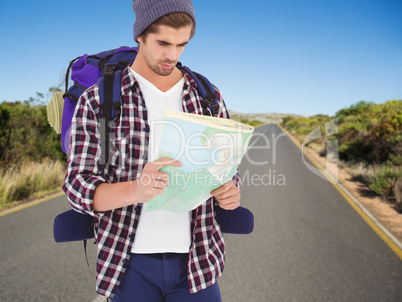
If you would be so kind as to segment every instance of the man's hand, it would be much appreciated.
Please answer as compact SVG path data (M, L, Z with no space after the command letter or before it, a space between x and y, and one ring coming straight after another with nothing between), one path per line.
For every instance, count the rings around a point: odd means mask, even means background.
M235 186L234 182L231 180L230 181L218 188L212 191L211 194L219 204L220 207L226 210L233 210L240 206L240 190L239 188Z
M165 173L158 170L165 166L182 166L182 163L176 160L169 158L160 158L160 159L147 163L138 179L132 181L112 183L100 183L95 190L93 204L94 211L98 212L102 212L131 205L134 203L144 203L149 201L154 197L162 194L164 190L168 185L168 175Z
M134 193L136 202L144 203L150 201L154 197L160 195L164 192L164 188L168 187L168 174L164 172L158 171L163 167L168 165L180 167L182 164L180 161L169 158L161 158L151 162L147 163L144 168L139 177L134 183L135 187Z

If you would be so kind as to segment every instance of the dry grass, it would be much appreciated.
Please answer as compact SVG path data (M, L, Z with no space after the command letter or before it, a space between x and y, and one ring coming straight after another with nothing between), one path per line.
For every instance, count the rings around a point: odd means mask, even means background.
M368 166L366 164L362 163L357 164L353 165L347 164L343 162L342 161L344 168L345 166L347 171L354 179L358 179L366 183L368 183L370 178L371 178L375 175L381 170L381 166L372 165Z
M35 198L60 188L63 182L65 173L65 167L58 161L53 161L46 159L40 163L34 162L25 162L16 168L11 168L5 171L0 171L0 209L4 208L30 198Z
M352 180L361 182L367 186L383 199L383 201L392 204L397 212L402 213L402 166L380 165L367 165L362 163L354 165L349 165L341 161L341 166L352 176Z

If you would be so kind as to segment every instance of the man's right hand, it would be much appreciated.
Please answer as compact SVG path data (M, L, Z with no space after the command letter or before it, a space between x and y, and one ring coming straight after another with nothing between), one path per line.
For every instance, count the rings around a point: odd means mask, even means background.
M138 179L133 183L135 187L133 199L137 201L134 203L144 203L150 201L154 197L163 194L164 188L168 187L168 174L159 170L165 166L175 166L179 167L183 165L180 161L170 158L164 157L148 163L145 166Z
M93 205L94 212L103 212L137 203L144 203L149 201L154 197L162 194L164 190L168 185L168 174L158 170L165 166L175 166L179 167L183 164L177 160L169 158L161 158L151 162L147 163L140 175L136 180L127 182L115 183L100 183L95 190Z

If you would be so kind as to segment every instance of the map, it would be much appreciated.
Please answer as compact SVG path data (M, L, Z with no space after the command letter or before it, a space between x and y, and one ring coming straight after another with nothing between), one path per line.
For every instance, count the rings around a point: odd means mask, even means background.
M242 159L255 128L232 120L193 114L167 111L165 115L161 138L159 144L158 158L166 157L178 160L184 164L180 167L166 166L160 170L167 173L169 177L169 186L165 188L163 194L155 197L147 203L145 211L149 212L161 210L176 212L184 212L193 210L211 197L210 192L224 184L233 178Z

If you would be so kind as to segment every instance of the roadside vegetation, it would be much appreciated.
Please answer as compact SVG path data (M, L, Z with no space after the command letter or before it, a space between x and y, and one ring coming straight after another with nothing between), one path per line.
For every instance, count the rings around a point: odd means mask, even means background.
M265 124L261 121L257 120L250 120L246 118L240 118L239 120L241 123L249 125L256 128L261 126Z
M32 105L36 99L32 99L22 102L4 102L0 104L0 209L14 205L19 202L32 198L36 198L55 190L60 189L65 174L64 169L66 157L61 148L60 138L48 124L45 105ZM44 96L38 93L38 97Z
M280 123L283 119L284 117L289 116L296 118L301 116L293 114L291 115L279 113L241 113L233 111L229 109L229 114L231 119L237 121L250 125L257 128L266 124L276 124Z
M290 116L283 118L281 125L301 142L316 129L320 129L323 136L308 143L308 145L319 152L321 156L326 156L326 143L330 140L338 140L338 146L340 163L352 176L355 180L360 181L368 186L386 202L391 203L399 213L402 213L402 100L392 100L379 105L371 102L362 101L336 112L335 116L319 115L308 117L295 118ZM337 133L326 133L325 124L337 122Z

